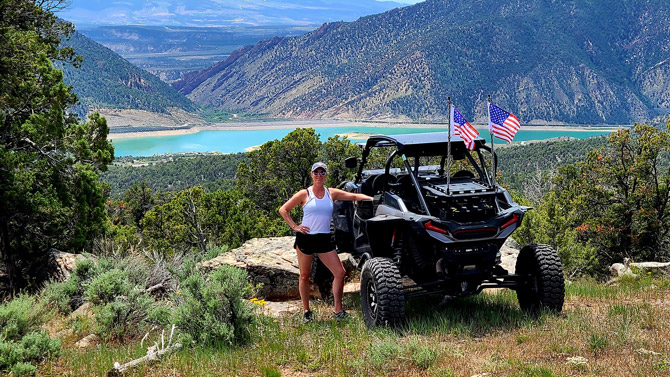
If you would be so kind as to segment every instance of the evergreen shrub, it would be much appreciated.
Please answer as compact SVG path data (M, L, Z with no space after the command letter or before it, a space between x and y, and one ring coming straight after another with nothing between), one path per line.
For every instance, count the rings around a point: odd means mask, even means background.
M154 302L153 298L142 291L136 290L132 290L125 296L119 296L104 304L94 318L95 318L96 327L95 332L103 338L109 339L121 337L138 335L144 332L149 324L149 312Z
M16 375L33 375L37 368L31 363L38 363L44 359L48 359L53 357L57 357L60 353L61 344L59 340L50 338L46 332L42 331L29 333L22 337L20 341L16 341L5 339L0 339L0 371L6 370L10 370Z
M60 351L60 341L56 339L51 339L45 331L39 330L41 325L48 319L49 312L41 301L37 300L35 296L21 295L11 300L0 304L0 371L10 371L17 375L33 375L37 369L30 362L38 362L46 358L57 356Z
M182 341L186 343L194 342L201 346L228 344L238 344L247 341L249 337L248 327L253 323L254 318L252 310L243 300L244 296L252 294L252 286L248 283L246 271L233 267L225 265L208 275L198 273L182 274L181 288L174 294L173 299L176 305L173 312L172 322L180 329Z
M31 376L35 375L36 371L37 368L33 365L29 363L25 362L20 362L13 365L10 369L14 376Z
M18 341L25 335L38 329L47 318L49 312L34 297L26 295L20 295L11 300L0 304L0 340L11 341Z
M23 350L23 361L34 361L38 362L45 358L57 357L59 355L61 344L59 339L54 338L50 338L46 331L42 330L42 331L30 333L24 336L21 341L21 347Z
M60 312L64 314L69 314L84 303L84 295L85 287L96 272L96 267L94 262L89 259L84 259L76 263L75 268L70 278L63 282L51 282L46 285L42 293L42 297L46 304L52 305Z
M86 299L95 305L103 305L111 303L119 296L126 296L130 293L131 285L126 272L116 268L101 273L92 279L85 292Z

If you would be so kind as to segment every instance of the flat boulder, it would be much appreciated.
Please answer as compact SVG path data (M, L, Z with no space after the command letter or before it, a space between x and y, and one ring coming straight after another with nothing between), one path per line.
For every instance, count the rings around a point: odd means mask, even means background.
M259 238L249 240L239 247L210 260L203 262L198 266L206 271L214 270L225 264L246 270L252 283L261 285L258 296L271 300L282 300L299 298L298 284L299 272L296 252L293 247L295 236ZM312 268L311 289L312 295L318 297L327 296L330 292L322 292L327 285L317 284L321 279L315 275L319 269ZM354 267L350 260L349 254L339 254L345 268L349 272L353 271ZM320 292L319 286L323 286Z

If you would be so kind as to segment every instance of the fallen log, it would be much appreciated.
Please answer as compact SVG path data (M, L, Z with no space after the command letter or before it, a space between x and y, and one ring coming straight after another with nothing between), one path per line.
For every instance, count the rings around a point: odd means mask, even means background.
M126 371L142 364L147 363L157 362L162 355L168 354L181 348L183 344L179 343L175 343L174 345L165 348L154 352L150 352L145 356L121 365L119 363L115 363L114 367L108 372L108 376L122 376Z
M154 292L165 288L163 283L159 283L157 284L146 289L145 288L145 292L151 294Z

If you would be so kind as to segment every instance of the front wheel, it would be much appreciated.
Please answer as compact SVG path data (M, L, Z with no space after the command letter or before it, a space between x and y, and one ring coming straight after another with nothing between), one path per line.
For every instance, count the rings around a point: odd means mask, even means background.
M527 245L520 252L516 264L516 273L524 278L516 290L519 304L522 310L526 312L535 313L542 309L546 309L559 314L563 307L565 291L563 271L560 260L555 249L548 245Z
M369 327L382 326L395 327L400 325L404 318L404 299L402 282L400 273L397 267L390 258L372 258L364 264L361 275L361 303L364 322Z

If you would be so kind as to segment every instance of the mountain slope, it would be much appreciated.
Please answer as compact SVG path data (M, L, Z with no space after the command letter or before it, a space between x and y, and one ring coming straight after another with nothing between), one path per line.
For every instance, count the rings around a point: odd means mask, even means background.
M63 70L65 83L72 86L80 101L83 105L97 108L130 109L144 110L160 113L165 113L171 108L176 108L187 111L194 111L197 107L193 102L153 75L141 69L134 66L109 49L76 32L72 36L70 40L62 42L64 45L73 47L77 54L81 55L84 59L79 69L67 64L58 66Z
M624 123L647 119L670 111L670 4L665 2L628 0L609 2L543 0L530 3L513 0L478 0L463 2L448 0L428 0L423 3L360 19L354 22L325 24L317 30L299 37L266 40L232 54L227 60L200 72L188 75L173 86L199 104L232 111L254 112L286 117L335 117L358 118L408 117L414 119L445 119L448 95L465 116L479 123L486 120L486 95L491 94L494 102L513 111L523 122Z

